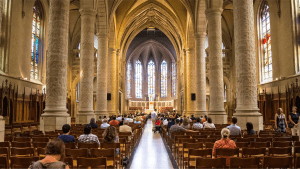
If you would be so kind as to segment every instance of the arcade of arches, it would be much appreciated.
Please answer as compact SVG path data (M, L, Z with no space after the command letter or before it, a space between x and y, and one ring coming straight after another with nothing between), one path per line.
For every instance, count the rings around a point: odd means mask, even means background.
M41 131L61 130L62 124L70 123L85 124L93 117L135 113L139 111L151 112L156 107L160 112L175 111L180 114L211 117L215 124L225 124L233 116L238 117L238 124L244 130L246 121L252 122L255 130L263 129L263 123L272 121L277 108L282 107L285 113L289 113L291 107L300 103L294 90L298 84L288 85L295 82L300 70L300 53L297 41L299 29L297 18L300 12L298 0L285 1L261 0L61 0L0 0L0 30L1 34L0 55L0 80L2 84L0 95L0 133L4 134L4 125L31 122L39 123Z

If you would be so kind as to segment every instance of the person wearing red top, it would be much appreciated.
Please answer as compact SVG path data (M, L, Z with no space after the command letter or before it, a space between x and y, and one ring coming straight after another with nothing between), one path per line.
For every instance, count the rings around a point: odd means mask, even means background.
M115 116L114 115L112 119L114 119L108 123L110 124L108 125L113 126L118 126L119 125L119 121L117 121Z
M162 125L161 121L163 121L158 118L156 122L155 123L156 127L155 125L155 132L154 133L158 132L156 131L161 132L161 123Z
M229 139L230 132L229 129L225 128L223 128L221 132L221 136L222 136L221 140L216 141L214 145L212 155L213 153L213 158L220 158L225 157L226 159L226 165L229 166L230 162L230 156L220 156L216 157L216 149L222 148L233 149L237 148L235 143L234 141Z

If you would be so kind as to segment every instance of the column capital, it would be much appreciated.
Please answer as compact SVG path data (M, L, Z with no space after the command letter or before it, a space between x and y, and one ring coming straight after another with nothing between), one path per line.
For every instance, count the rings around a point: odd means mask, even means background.
M195 34L194 32L195 39L201 38L205 38L207 34L206 32L196 32Z
M96 16L96 12L97 14L96 10L92 9L80 9L79 11L82 16L84 15L85 16L89 15L94 16Z
M190 49L188 48L184 49L183 50L184 54L186 54L190 53Z
M205 14L207 15L212 14L222 14L223 10L222 8L209 8L205 10Z

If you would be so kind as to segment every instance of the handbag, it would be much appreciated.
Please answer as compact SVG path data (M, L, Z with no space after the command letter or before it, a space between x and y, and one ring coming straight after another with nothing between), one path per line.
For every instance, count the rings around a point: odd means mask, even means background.
M295 127L294 126L294 125L291 121L289 124L288 122L288 127L291 128Z

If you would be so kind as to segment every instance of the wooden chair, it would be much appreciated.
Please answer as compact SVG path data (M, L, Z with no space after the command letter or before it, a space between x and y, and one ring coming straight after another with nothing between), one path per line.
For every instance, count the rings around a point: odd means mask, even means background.
M214 143L208 142L210 143L205 143L205 148L208 149L213 149L214 145Z
M192 139L188 138L189 139L179 139L178 142L178 146L176 148L175 153L177 160L179 160L179 156L183 150L182 147L184 142L185 143L196 143L196 139Z
M88 150L86 149L65 149L65 154L66 156L70 156L74 158L81 157L88 157Z
M42 155L42 157L46 155L46 153L45 148L37 148L37 156L41 157Z
M11 143L11 147L20 147L24 148L27 147L31 147L31 143L29 142L15 142L15 141Z
M273 142L273 138L267 137L265 138L257 138L256 137L255 142Z
M98 148L99 148L99 147L98 143L78 143L78 148L81 149L86 148L84 149Z
M209 137L206 135L193 135L192 138L194 138L198 140L199 139L205 139Z
M12 142L12 136L5 136L4 141L7 142L5 141L9 142Z
M72 149L76 149L76 143L72 142L74 143L65 143L65 148Z
M249 147L249 143L247 142L236 142L236 146L240 149L244 148L248 148Z
M300 157L298 156L297 155L294 159L295 162L294 167L295 168L300 168Z
M49 138L45 137L32 137L32 141L33 143L36 142L49 142Z
M36 148L45 148L47 146L47 142L33 142L33 147Z
M32 148L11 148L11 156L20 156L18 155L25 156L34 156L34 149Z
M181 162L183 168L184 166L184 164L187 160L188 162L188 157L184 156L186 155L184 154L189 152L189 149L194 149L198 150L199 149L203 149L203 144L201 143L183 143L182 150L181 152L183 153L179 155L179 163Z
M19 142L31 142L31 138L29 137L16 137L15 136L14 141Z
M250 147L255 148L266 148L270 147L270 142L251 142L250 145Z
M275 136L275 134L260 134L259 137L262 138L274 138Z
M8 161L8 157L2 156L0 156L0 168L7 169L8 169L8 163L9 165Z
M113 166L110 167L116 168L118 168L118 166L115 160L115 150L113 149L91 149L91 155L93 158L100 157L105 157L107 159L107 163L109 161L112 161L113 162ZM107 164L108 169L110 166Z
M272 143L272 147L291 147L293 143L290 141L275 141Z
M105 158L76 158L77 162L77 168L102 168L100 169L104 168L106 169L107 167L107 159Z
M297 147L300 146L300 141L297 141L295 142L294 143L295 148L297 145ZM1 142L0 144L1 146Z
M290 137L276 137L272 140L274 141L287 142L291 142L292 140L292 138Z
M204 158L196 158L196 164L195 168L224 168L226 165L226 158L216 158L212 159Z
M73 158L71 157L66 157L65 156L64 161L69 167L70 168L72 169L74 167L73 164Z
M247 142L249 145L251 141L254 141L254 138L237 138L236 143L239 142Z
M274 147L270 148L269 149L269 156L279 155L283 155L288 154L286 155L291 156L292 154L292 147L283 147L285 148L281 147L280 148L278 147L274 148Z
M200 132L186 132L186 135L189 136L199 136Z
M293 158L292 156L284 157L266 157L268 156L264 157L263 164L263 168L292 168Z
M191 162L195 162L196 161L196 157L203 157L208 158L206 157L211 158L212 158L212 149L196 150L198 149L189 149L188 152L187 163L184 163L187 168L195 168L195 166L193 166L192 167ZM184 160L185 162L185 159Z
M230 168L259 168L259 164L260 160L259 158L240 158L232 157L234 158L230 158Z
M242 157L244 157L248 158L254 156L258 156L258 155L262 156L260 155L265 156L266 154L266 148L243 148L242 151Z
M242 137L244 138L258 138L258 135L247 135L247 134Z
M17 168L28 168L30 166L31 162L36 161L40 160L39 159L39 157L18 157L12 156L10 159L11 163L10 161L11 165L10 165L12 169Z
M199 139L196 141L204 143L210 143L208 142L213 143L216 141L216 140L212 138L208 138L204 139L206 138L201 139L203 138Z
M237 155L235 156L239 157L239 150L238 148L234 149L221 148L217 148L219 149L216 149L216 157L221 156L233 156Z

